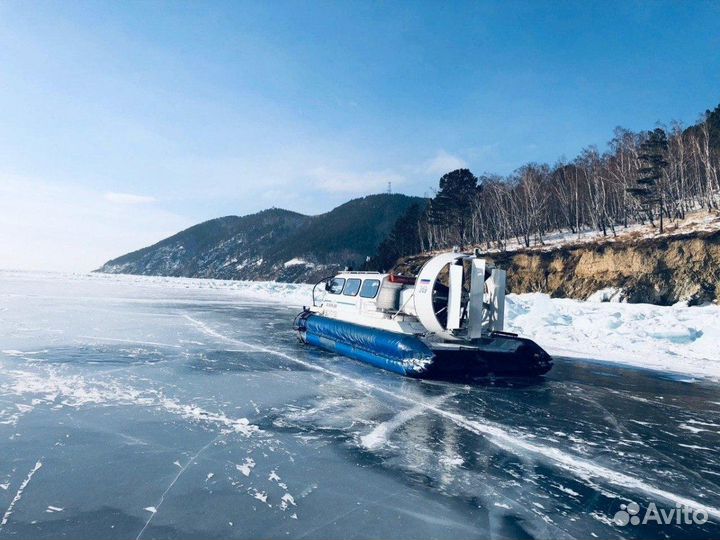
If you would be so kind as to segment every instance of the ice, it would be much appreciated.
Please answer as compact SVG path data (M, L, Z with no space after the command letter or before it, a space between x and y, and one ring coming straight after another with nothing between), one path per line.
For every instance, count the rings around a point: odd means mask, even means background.
M280 302L296 306L307 305L311 300L312 285L287 283L186 278L178 277L147 276L114 274L88 273L36 272L26 272L0 269L0 280L9 281L24 281L28 278L50 283L79 282L101 285L105 283L111 285L116 284L125 285L137 291L152 290L182 289L218 293L228 300L234 297L265 302Z
M694 376L670 377L653 372L625 369L622 364L647 361L632 354L660 344L668 351L691 350L713 333L700 308L639 306L554 300L542 295L509 295L508 322L534 333L544 345L556 339L581 357L596 359L595 335L627 355L619 365L558 359L555 368L542 380L518 384L473 382L465 384L412 380L299 344L289 325L300 304L308 304L310 286L257 283L232 283L166 278L18 275L0 282L0 351L0 394L0 516L21 486L26 485L1 532L6 537L55 538L81 524L99 538L115 525L125 538L226 537L230 519L245 536L344 538L361 529L367 537L517 537L504 523L522 523L524 537L614 536L612 527L589 514L612 516L622 501L703 504L716 514L720 415L715 384ZM630 333L631 324L643 331L625 352L615 340ZM47 465L26 482L36 460ZM82 521L98 509L97 527ZM713 529L702 529L697 537L712 537Z
M720 380L720 357L716 345L720 340L720 307L713 305L688 307L683 305L663 306L554 299L540 293L507 295L506 329L534 339L552 354L581 357ZM39 280L60 282L64 280L123 284L138 289L184 289L214 292L227 302L234 299L300 307L312 303L312 285L269 282L228 281L223 280L95 274L30 273ZM26 279L29 273L0 271L0 278L10 280ZM617 291L607 289L597 293L593 300L603 297L617 298ZM127 341L128 337L100 336L104 340ZM29 354L9 348L2 351L8 355ZM147 340L144 344L159 345L163 343Z
M281 351L255 345L254 349L277 356L350 383L362 389L388 394L401 401L424 408L426 413L431 412L450 421L460 428L484 437L500 449L519 455L529 454L546 460L569 473L591 483L598 480L623 488L634 490L678 504L696 508L704 507L711 516L720 517L720 508L710 507L677 493L655 486L639 478L597 464L559 448L533 443L523 436L492 423L477 421L427 402L418 401L415 396L398 395L394 392L378 386L299 359ZM237 345L252 346L252 344L226 336L200 321L186 315L187 319L208 335Z

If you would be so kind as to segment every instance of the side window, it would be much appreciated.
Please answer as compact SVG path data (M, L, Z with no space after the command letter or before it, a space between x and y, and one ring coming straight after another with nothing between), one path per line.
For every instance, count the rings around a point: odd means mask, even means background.
M331 280L328 290L332 294L339 295L342 291L346 280L343 278L335 278Z
M343 291L343 295L348 296L355 296L357 295L361 285L361 279L352 278L347 280Z
M380 280L368 279L364 281L362 286L360 290L360 296L364 298L375 298L378 292L380 284Z

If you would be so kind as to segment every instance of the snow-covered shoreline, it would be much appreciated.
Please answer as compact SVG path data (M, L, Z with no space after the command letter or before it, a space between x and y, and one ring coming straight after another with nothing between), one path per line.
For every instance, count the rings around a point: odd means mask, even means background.
M541 292L507 296L506 329L534 339L552 354L571 357L597 360L715 380L720 381L720 307L713 305L688 307L684 305L662 306L647 304L635 304L581 301L569 299L552 299Z
M720 381L720 307L715 305L697 307L593 302L564 299L552 299L541 293L507 295L506 329L535 340L552 354L570 357L596 360ZM91 273L83 274L7 271L0 270L0 279L92 281L99 283L124 283L142 287L183 289L212 291L239 300L274 303L300 307L311 302L312 285L270 282L231 281L211 279L179 278Z

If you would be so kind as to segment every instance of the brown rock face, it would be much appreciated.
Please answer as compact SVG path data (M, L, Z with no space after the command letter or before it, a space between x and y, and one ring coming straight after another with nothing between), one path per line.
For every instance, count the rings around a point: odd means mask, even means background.
M629 237L612 241L588 243L582 245L487 254L487 258L508 271L507 280L509 293L544 292L553 297L584 299L600 289L611 287L622 289L624 298L629 302L669 305L679 301L688 301L691 305L720 300L720 231L679 234L669 236L642 238ZM395 271L415 274L430 255L419 255L399 261Z

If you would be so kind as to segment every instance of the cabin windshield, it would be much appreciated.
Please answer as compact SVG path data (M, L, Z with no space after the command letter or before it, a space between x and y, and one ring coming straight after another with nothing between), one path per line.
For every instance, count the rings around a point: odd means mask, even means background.
M330 282L328 287L328 291L332 294L340 295L342 291L346 280L343 278L333 278Z

